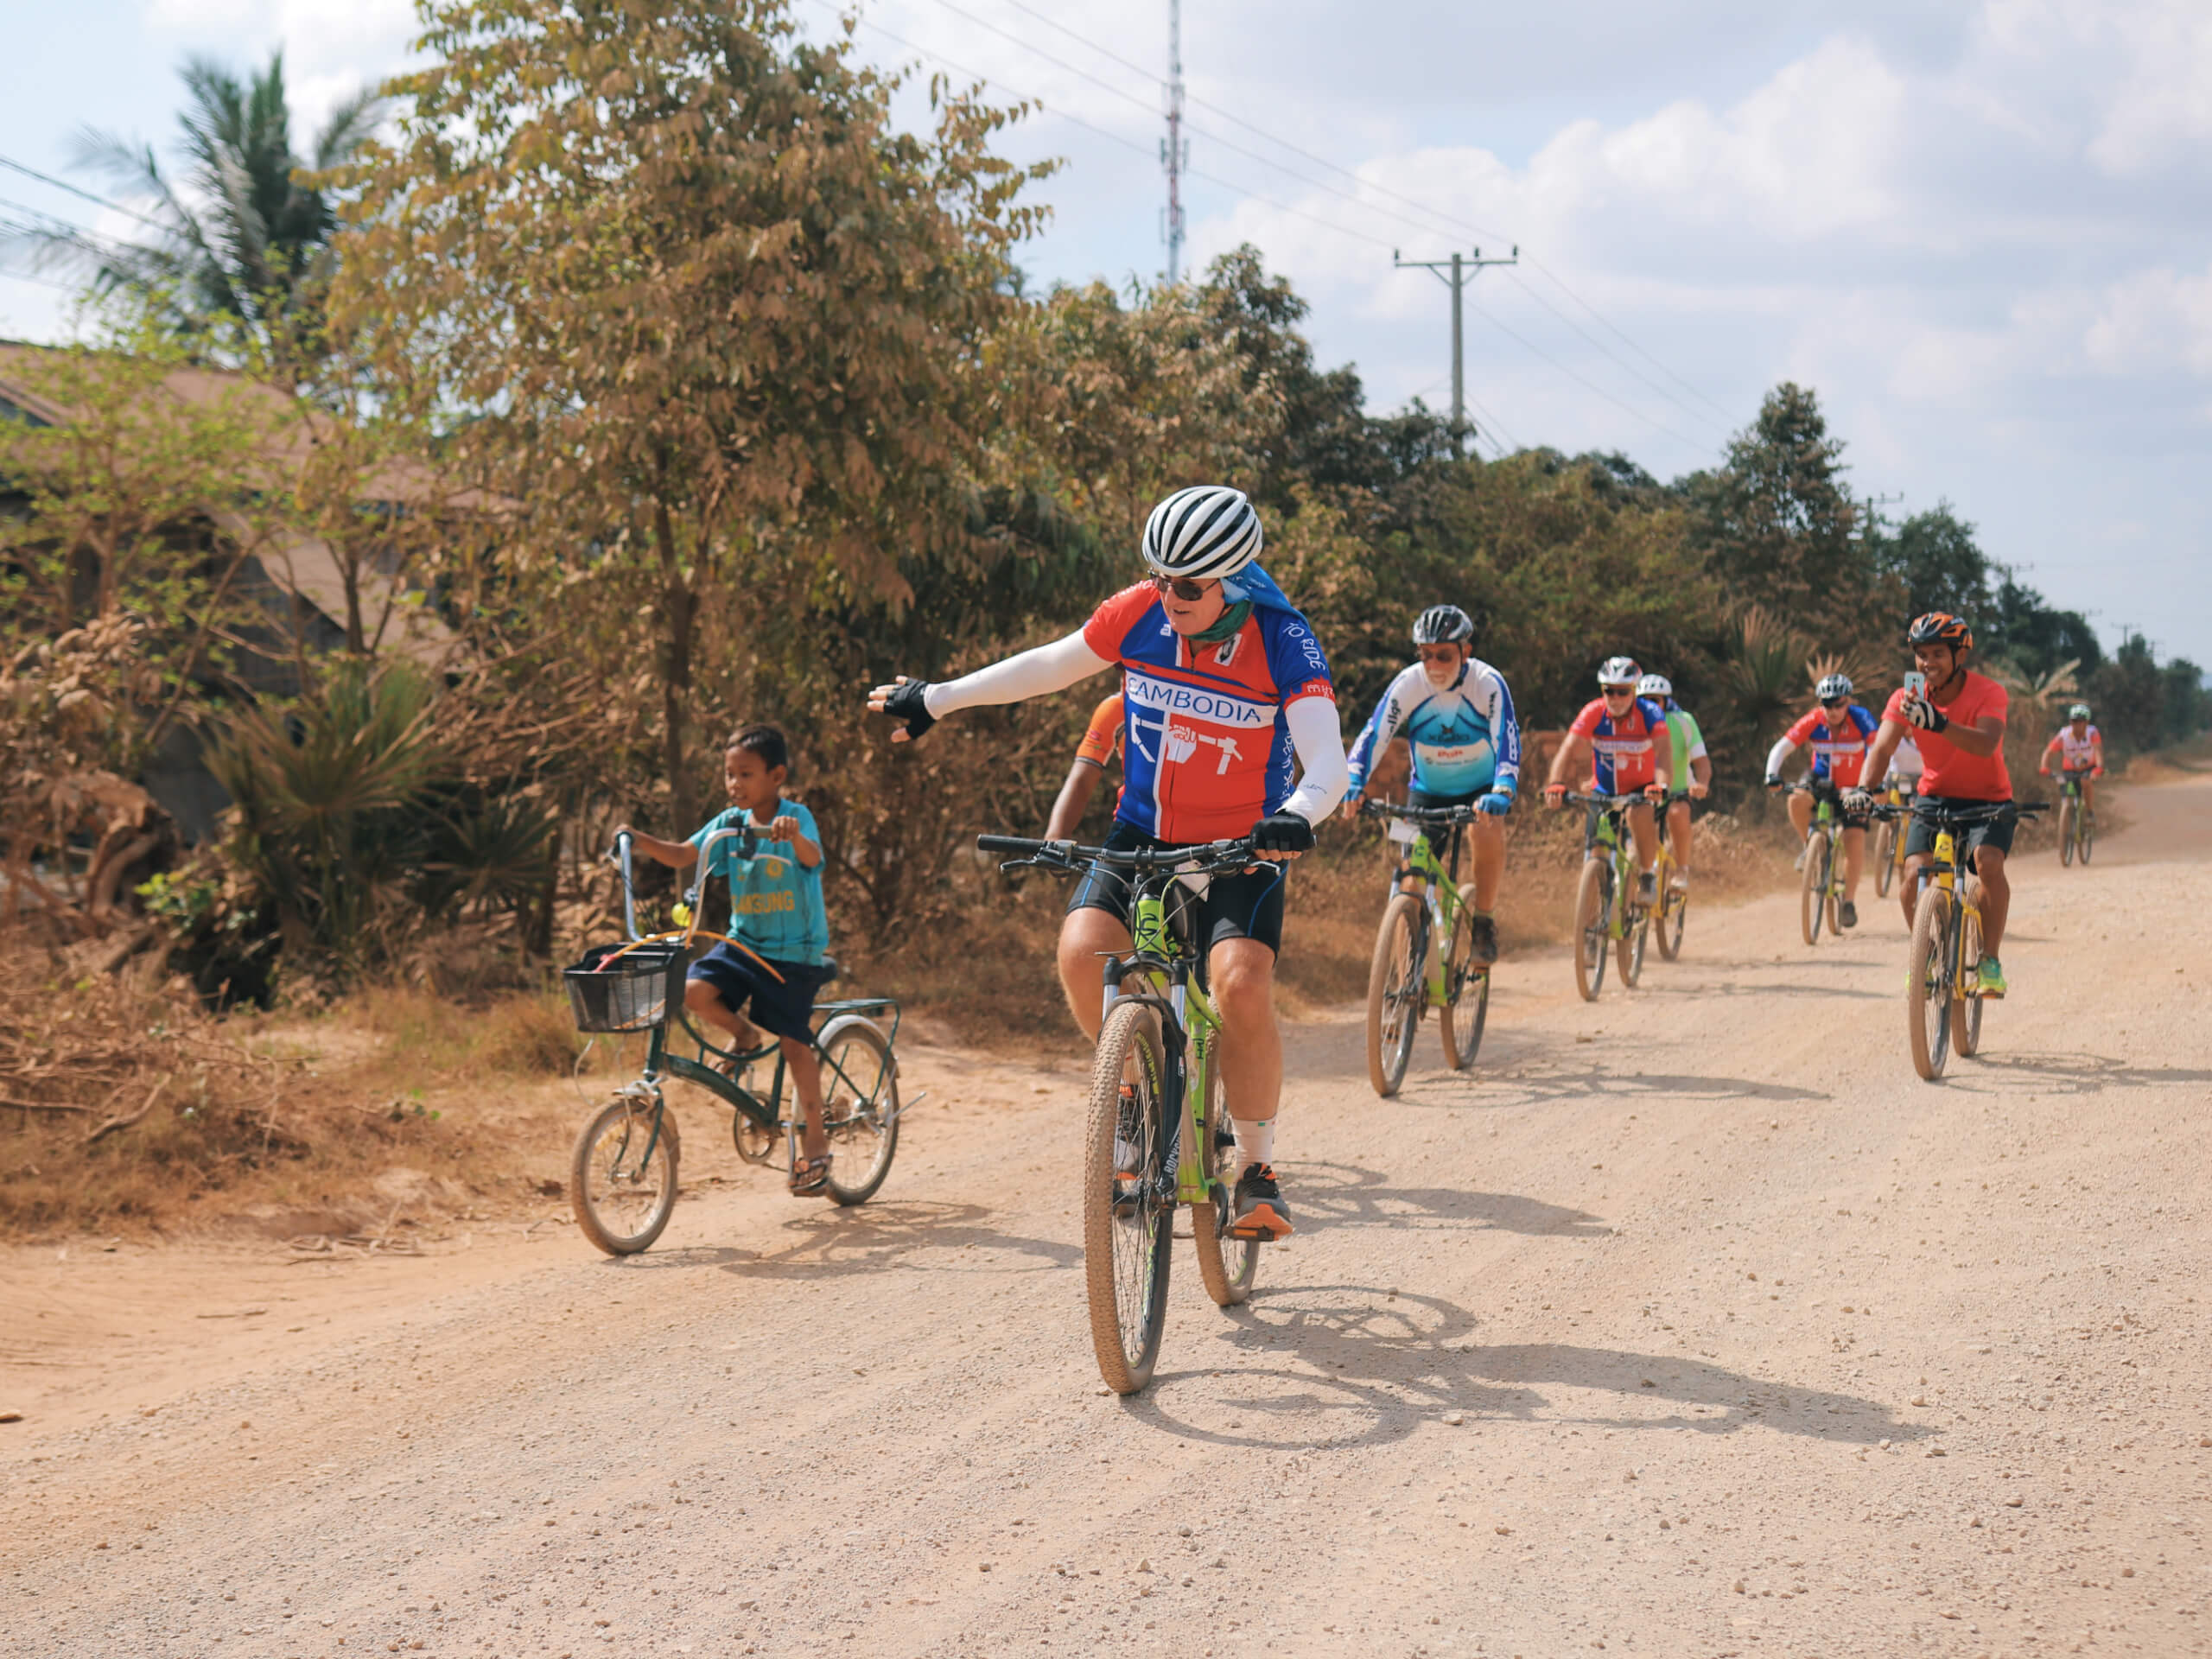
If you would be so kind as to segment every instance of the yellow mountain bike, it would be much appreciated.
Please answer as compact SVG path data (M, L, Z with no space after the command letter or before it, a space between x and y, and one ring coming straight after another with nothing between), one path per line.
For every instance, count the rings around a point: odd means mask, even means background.
M1957 847L1966 830L2011 811L2025 817L2045 809L2044 804L1993 803L1970 807L1937 807L1923 798L1909 809L1877 804L1874 813L1897 820L1916 815L1931 825L1936 839L1916 901L1908 963L1907 1001L1909 1034L1915 1070L1924 1081L1940 1079L1949 1052L1968 1058L1979 1051L1984 1001L1978 979L1983 938L1979 882L1961 869Z

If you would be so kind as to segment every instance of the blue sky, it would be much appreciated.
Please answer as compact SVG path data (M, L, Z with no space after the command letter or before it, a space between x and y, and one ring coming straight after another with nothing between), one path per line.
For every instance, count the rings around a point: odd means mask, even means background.
M1663 477L1708 461L1776 380L1796 378L1819 390L1861 493L1902 497L1892 514L1949 501L2055 601L2089 611L2109 645L2133 624L2165 652L2212 661L2212 11L2200 0L1688 0L1672 7L1567 0L1504 17L1425 0L1375 0L1357 9L1304 0L1185 0L1184 57L1192 98L1191 257L1252 239L1314 305L1308 329L1325 362L1356 361L1376 409L1448 396L1448 321L1442 286L1390 261L1519 242L1525 264L1478 279L1468 328L1468 385L1485 442L1624 449ZM1043 282L1160 270L1159 73L1166 57L1166 0L1112 9L1059 0L874 0L859 43L870 58L982 73L1000 97L1044 103L1007 142L1012 154L1067 158L1044 193L1056 215L1024 263ZM181 55L207 50L244 63L283 41L300 99L313 111L404 60L412 9L385 0L86 0L16 17L0 83L0 156L62 174L73 130L91 123L168 142ZM0 275L0 333L50 338L61 328L62 294ZM0 174L0 198L98 225L102 212L16 175ZM836 26L825 0L796 0L810 31Z

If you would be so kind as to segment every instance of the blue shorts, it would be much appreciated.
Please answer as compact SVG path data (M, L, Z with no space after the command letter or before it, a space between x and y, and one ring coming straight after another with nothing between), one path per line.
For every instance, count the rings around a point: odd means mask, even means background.
M816 995L829 976L823 966L770 960L781 982L763 969L759 961L727 944L720 944L689 968L687 980L709 982L731 1013L747 1014L754 1025L775 1036L808 1041L813 1037L810 1019Z

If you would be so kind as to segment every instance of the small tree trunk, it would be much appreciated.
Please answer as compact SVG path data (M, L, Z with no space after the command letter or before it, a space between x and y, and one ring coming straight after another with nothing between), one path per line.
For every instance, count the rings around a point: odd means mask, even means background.
M670 516L664 503L655 504L654 530L663 581L662 603L667 630L663 665L664 762L669 776L676 835L686 835L699 823L697 805L688 766L684 730L686 698L691 684L692 629L697 598L683 577Z

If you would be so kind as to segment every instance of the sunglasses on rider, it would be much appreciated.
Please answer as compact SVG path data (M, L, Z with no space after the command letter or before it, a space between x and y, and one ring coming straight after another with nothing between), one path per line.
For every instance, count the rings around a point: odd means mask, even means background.
M1633 686L1605 686L1601 688L1601 695L1607 699L1627 698L1633 697L1635 694Z
M1821 699L1821 707L1829 709L1840 709L1846 706L1848 701L1847 697Z
M1172 592L1175 598L1191 603L1204 598L1212 583L1187 578L1154 575L1148 580L1155 590L1160 592Z

